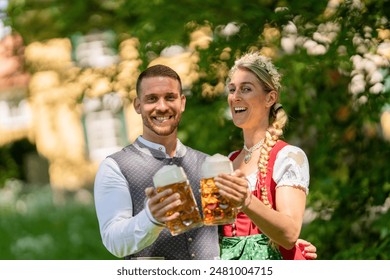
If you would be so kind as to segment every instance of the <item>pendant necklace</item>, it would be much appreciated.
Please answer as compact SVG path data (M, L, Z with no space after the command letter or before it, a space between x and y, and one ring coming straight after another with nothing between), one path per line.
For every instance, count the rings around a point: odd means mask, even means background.
M244 159L245 164L247 164L250 160L253 152L258 149L260 148L264 141L264 138L259 141L261 142L259 142L253 146L249 149L247 148L245 144L244 145L243 147L246 153Z

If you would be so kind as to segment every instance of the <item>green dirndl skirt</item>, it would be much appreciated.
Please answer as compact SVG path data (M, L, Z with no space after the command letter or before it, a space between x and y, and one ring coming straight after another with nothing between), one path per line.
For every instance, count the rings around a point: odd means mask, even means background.
M269 239L266 235L262 234L257 234L255 235L246 236L230 237L222 237L221 246L221 254L220 258L223 260L281 260L282 258L280 251L271 244Z

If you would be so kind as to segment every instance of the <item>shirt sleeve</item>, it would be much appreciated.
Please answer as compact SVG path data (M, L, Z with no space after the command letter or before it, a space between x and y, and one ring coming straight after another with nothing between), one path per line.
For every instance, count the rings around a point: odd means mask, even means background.
M278 152L274 166L273 174L273 178L276 183L276 187L286 186L297 187L302 188L308 195L309 189L310 176L309 167L309 163L306 155L303 150L298 147L290 145L287 145Z
M135 253L145 248L154 242L163 228L150 220L151 215L147 205L143 211L133 217L133 207L127 181L121 172L116 162L110 158L106 158L100 165L95 179L94 188L94 196L96 212L103 244L114 255L121 258Z

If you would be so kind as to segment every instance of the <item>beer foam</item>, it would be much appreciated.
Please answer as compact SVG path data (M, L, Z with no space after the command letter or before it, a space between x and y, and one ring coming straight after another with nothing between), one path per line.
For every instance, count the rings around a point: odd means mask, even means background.
M185 173L183 168L176 165L166 165L161 168L161 169L157 171L153 177L153 182L155 187L160 187L165 186L176 183L184 182L188 179Z
M215 155L207 157L205 161L202 165L202 177L205 178L211 178L216 176L221 173L224 173L229 174L233 172L233 166L231 160L227 157L220 154L215 154Z

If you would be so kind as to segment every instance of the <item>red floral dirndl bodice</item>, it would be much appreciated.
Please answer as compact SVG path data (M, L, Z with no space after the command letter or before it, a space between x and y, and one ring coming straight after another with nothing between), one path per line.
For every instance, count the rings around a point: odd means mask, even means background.
M240 236L245 236L257 234L262 234L261 230L255 225L245 213L239 212L237 216L235 224L222 225L222 235L227 237ZM265 183L267 188L268 200L271 205L274 210L275 208L275 193L276 183L272 177L274 164L275 162L277 153L284 147L288 144L286 142L279 140L274 146L271 151L269 160L267 168L267 174ZM298 246L288 250L280 246L279 247L280 252L284 260L305 260L304 256ZM258 178L256 184L256 189L251 193L256 197L261 200L260 182L259 177L260 174L258 174ZM238 155L241 151L240 150L235 152L230 155L230 160L234 160Z

